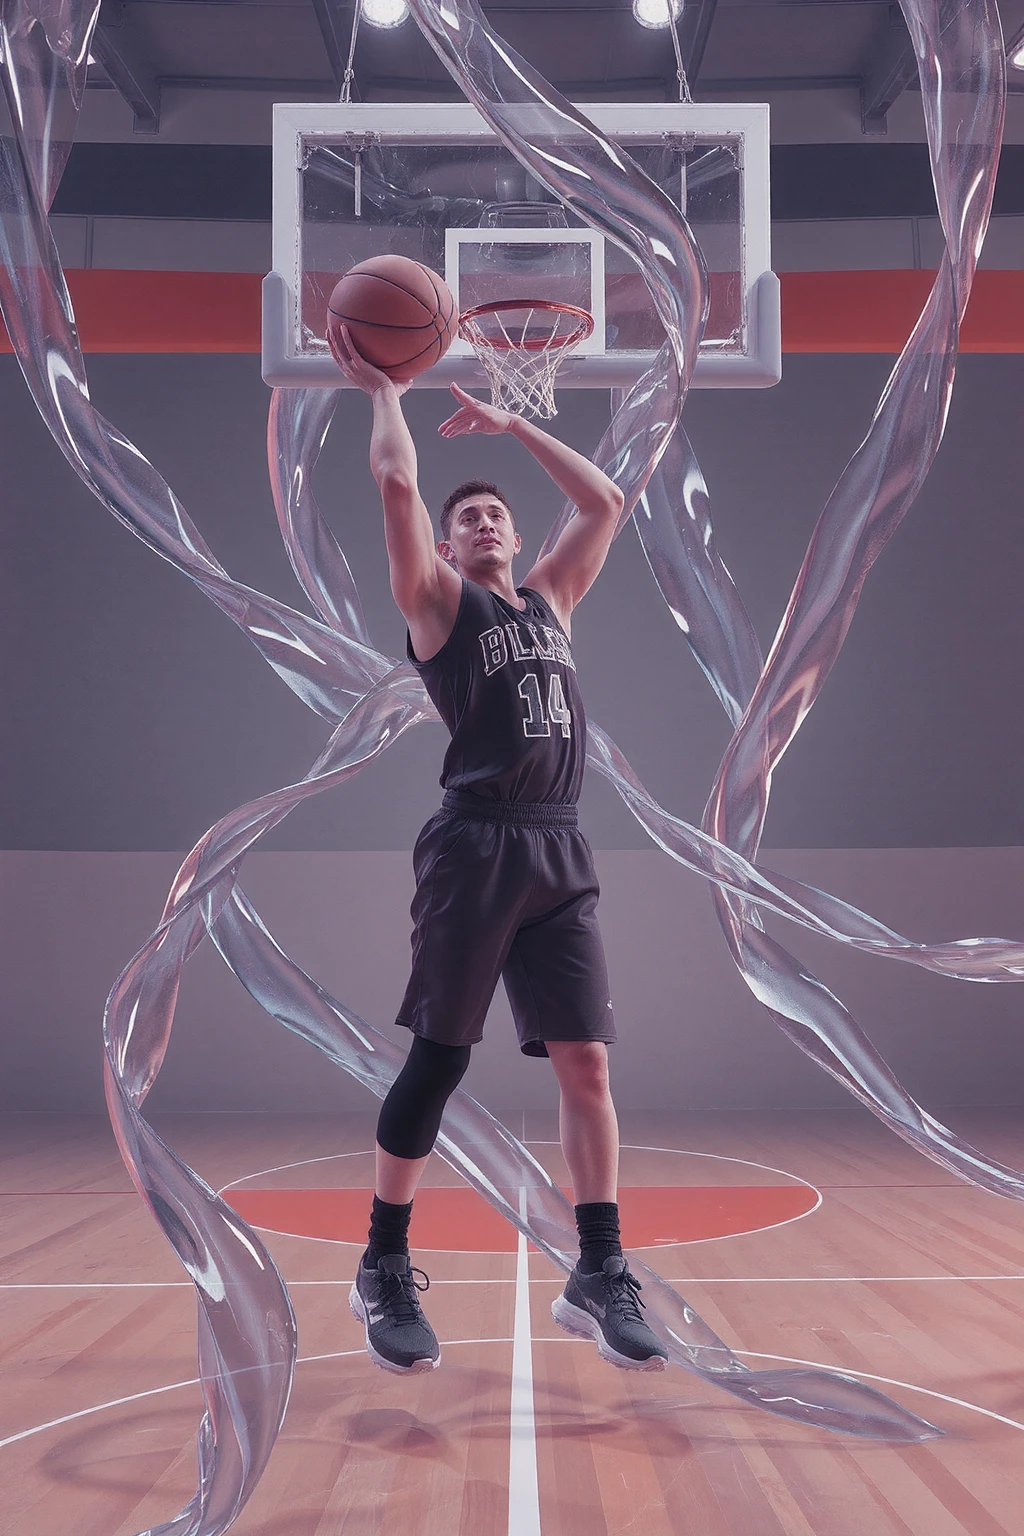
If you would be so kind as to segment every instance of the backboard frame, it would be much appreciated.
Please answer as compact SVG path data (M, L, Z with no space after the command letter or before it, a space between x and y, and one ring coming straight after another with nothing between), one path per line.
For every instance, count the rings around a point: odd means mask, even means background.
M263 284L263 378L278 387L345 387L347 382L329 355L305 355L298 351L299 231L302 168L307 145L367 136L367 142L426 145L498 143L495 133L471 104L400 103L282 103L274 106L273 159L273 269ZM781 378L781 334L778 281L770 265L768 104L601 103L581 105L580 110L628 152L631 142L656 143L667 135L738 141L743 249L743 300L747 346L742 353L700 352L694 371L694 387L769 387ZM652 362L654 351L603 351L603 327L595 327L596 344L567 358L559 374L559 388L617 388L631 386ZM453 381L470 388L486 387L482 368L464 343L415 381L415 387L446 388ZM563 236L581 239L594 231L545 229L534 232L479 228L469 232L474 239L518 238L524 233L552 244Z

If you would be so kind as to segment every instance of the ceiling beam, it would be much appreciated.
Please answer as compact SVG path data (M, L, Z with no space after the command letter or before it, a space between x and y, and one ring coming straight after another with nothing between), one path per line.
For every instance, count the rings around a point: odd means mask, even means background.
M899 7L893 4L890 8L887 24L879 35L865 67L861 85L861 124L864 135L883 135L887 133L887 112L906 88L917 79L917 63L909 33Z
M299 79L286 77L169 75L159 77L163 90L263 92L281 97L325 97L333 83L326 79ZM857 75L819 75L813 76L744 77L701 80L701 90L706 93L728 95L735 99L764 100L774 93L817 91L859 90L862 78ZM586 94L629 90L658 93L657 104L663 104L665 91L675 84L675 76L654 76L556 81L554 87L575 100L593 99ZM455 82L404 76L372 76L365 81L367 97L372 99L374 90L401 91L411 101L448 92L456 100L460 94ZM1007 94L1024 94L1024 83L1007 82ZM108 80L89 79L89 89L110 89ZM177 0L179 4L194 0Z
M764 100L772 94L811 91L857 91L862 79L857 74L836 75L712 78L702 80L701 88L704 93L731 95L736 100ZM556 90L576 101L586 102L606 93L631 91L657 97L657 104L662 104L665 93L675 88L675 72L671 74L628 77L611 76L590 80L576 78L551 81ZM457 98L462 94L453 80L440 77L432 79L397 75L372 75L365 80L366 95L371 100L376 91L403 94L409 99L447 94Z
M111 83L132 111L134 132L141 134L156 134L159 130L161 101L160 84L153 67L133 40L125 23L125 7L119 3L108 3L102 5L91 48L92 55L103 68Z

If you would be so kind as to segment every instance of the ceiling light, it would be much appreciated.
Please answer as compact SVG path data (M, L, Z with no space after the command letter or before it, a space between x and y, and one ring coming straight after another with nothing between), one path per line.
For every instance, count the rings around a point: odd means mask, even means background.
M1006 47L1006 58L1010 67L1024 70L1024 24L1009 38Z
M683 7L683 0L633 0L633 13L637 22L646 27L654 29L667 27L671 21L678 19Z
M393 28L405 21L409 14L409 7L405 0L363 0L362 9L362 17L368 24L380 28Z

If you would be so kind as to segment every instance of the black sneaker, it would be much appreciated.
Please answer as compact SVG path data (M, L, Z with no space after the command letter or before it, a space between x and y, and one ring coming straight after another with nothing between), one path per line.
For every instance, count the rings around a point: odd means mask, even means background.
M581 1273L578 1264L571 1272L563 1293L552 1304L552 1315L557 1324L569 1333L595 1339L601 1357L620 1368L649 1371L664 1370L668 1356L665 1347L641 1317L640 1284L629 1270L625 1257L618 1255L605 1259L601 1272Z
M396 1372L421 1372L435 1368L441 1360L438 1341L419 1304L416 1292L428 1290L429 1280L423 1272L412 1268L408 1254L380 1256L376 1267L366 1267L361 1261L348 1299L353 1313L364 1324L368 1354L379 1367ZM421 1287L413 1278L416 1273L422 1275L424 1283Z

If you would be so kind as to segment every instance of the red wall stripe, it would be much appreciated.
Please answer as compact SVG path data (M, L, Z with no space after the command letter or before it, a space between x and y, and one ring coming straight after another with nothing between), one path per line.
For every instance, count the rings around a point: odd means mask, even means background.
M84 351L99 353L259 353L261 325L261 275L245 273L165 272L93 268L68 270L67 279ZM11 351L7 333L0 328L0 350Z
M85 352L110 353L258 353L260 349L260 277L256 274L81 269L69 271L68 280ZM903 346L922 308L934 275L926 270L867 271L782 274L783 350L789 353L897 353ZM981 353L1024 353L1024 271L982 271L977 274L961 337L962 351ZM0 325L0 352L12 350L6 333Z
M784 352L897 353L904 345L923 307L935 275L931 271L891 270L781 274ZM1024 271L985 271L977 272L961 333L961 351L982 353L1024 353Z

